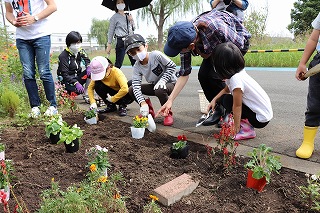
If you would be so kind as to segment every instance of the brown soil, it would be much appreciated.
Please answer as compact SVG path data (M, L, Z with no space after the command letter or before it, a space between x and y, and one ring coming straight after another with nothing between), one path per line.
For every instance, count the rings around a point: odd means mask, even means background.
M181 212L185 213L214 212L309 212L301 201L298 186L306 185L306 179L303 173L282 167L280 175L273 175L271 181L261 193L246 187L246 177L247 173L243 166L247 159L243 157L238 159L239 165L227 175L222 173L221 158L217 158L214 166L207 155L205 146L190 141L190 155L185 159L170 159L169 150L172 143L177 139L162 132L151 133L146 130L144 138L139 140L132 138L129 128L130 124L114 120L104 115L97 125L87 125L83 120L83 115L79 113L63 115L65 121L72 126L75 122L85 131L79 151L75 153L65 153L64 145L53 145L49 143L49 139L45 137L44 125L30 126L24 129L12 127L5 128L1 134L2 142L6 143L6 159L13 159L16 178L13 183L15 195L22 197L31 212L35 212L39 207L41 201L40 196L43 190L51 187L51 178L55 178L63 189L73 183L77 183L84 179L87 172L86 167L88 160L85 155L85 150L98 144L109 149L109 156L112 167L108 174L117 171L122 172L127 184L121 188L121 195L128 197L126 204L129 211L133 213L142 212L143 206L150 201L148 197L155 188L186 172L200 182L196 190L190 195L183 198L178 202L168 207L160 205L163 212ZM15 202L11 195L9 202L12 210Z

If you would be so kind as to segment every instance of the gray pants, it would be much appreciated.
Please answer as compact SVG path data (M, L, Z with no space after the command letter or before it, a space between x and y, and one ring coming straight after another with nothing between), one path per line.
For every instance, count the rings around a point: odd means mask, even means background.
M150 96L155 96L159 99L161 106L165 104L175 85L174 83L166 83L166 89L160 89L160 88L156 90L153 89L155 85L153 84L141 84L141 90L142 94ZM136 101L136 99L133 92L133 88L131 85L129 88L129 93L132 98Z
M307 110L305 113L305 126L313 127L317 127L320 126L320 73L317 74L310 77L309 78L309 83L307 101ZM320 63L320 53L317 53L312 60L309 65L309 69Z

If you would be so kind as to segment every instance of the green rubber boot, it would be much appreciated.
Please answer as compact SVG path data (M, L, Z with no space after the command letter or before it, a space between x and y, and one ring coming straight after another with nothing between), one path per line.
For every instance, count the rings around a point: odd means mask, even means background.
M310 158L313 152L314 148L314 142L318 127L311 127L305 126L304 129L304 139L300 147L299 148L296 152L296 156L303 159L307 159Z

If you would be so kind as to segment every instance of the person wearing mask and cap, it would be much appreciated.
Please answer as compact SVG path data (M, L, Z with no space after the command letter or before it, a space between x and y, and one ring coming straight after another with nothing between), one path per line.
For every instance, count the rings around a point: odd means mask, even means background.
M115 66L116 67L120 69L122 65L124 58L125 54L124 42L125 38L129 35L132 35L134 30L134 21L132 15L124 12L126 7L124 0L116 0L115 9L116 13L111 17L109 23L108 35L107 50L106 48L107 55L110 55L111 49L111 44L114 36L116 40L116 46L115 51L116 55ZM130 61L132 66L135 62L135 61L132 57L128 55Z
M110 60L102 56L97 56L92 59L90 64L91 74L91 81L88 87L88 94L90 102L90 109L97 109L97 105L96 101L94 97L94 91L100 96L107 106L104 110L98 110L99 113L108 113L112 112L117 111L116 105L119 105L118 112L119 116L127 116L127 105L133 102L133 100L129 94L129 87L127 79L121 70L113 66Z
M80 94L84 94L85 92L84 84L87 82L88 74L90 77L90 71L88 67L90 63L90 60L87 55L85 51L81 48L82 38L79 32L71 31L66 37L66 42L67 48L62 51L58 58L58 67L57 72L58 78L65 86L65 88L69 93L74 92L79 95ZM81 65L83 65L87 68L83 72Z
M225 87L224 79L221 79L214 70L212 61L208 59L217 45L229 41L236 45L241 51L243 55L247 52L251 35L242 24L242 21L232 14L225 11L211 10L211 11L203 13L196 17L192 22L186 21L181 21L177 22L169 29L168 34L167 41L164 48L164 53L171 57L175 57L180 53L181 66L180 68L179 77L173 91L169 97L167 102L163 105L157 113L156 116L160 114L165 116L170 112L173 102L187 82L192 69L191 64L192 55L199 55L204 59L200 67L198 75L198 79L206 97L209 102ZM214 110L214 113L202 125L212 125L217 124L220 120L221 116L226 116L224 108L219 104Z
M148 45L143 37L139 34L134 34L128 36L125 40L125 44L126 52L137 60L133 67L132 84L129 89L129 93L134 100L140 105L140 113L144 116L148 116L149 112L153 118L155 115L151 102L149 98L145 99L143 96L143 94L157 97L162 105L166 102L174 87L175 83L177 79L176 74L176 64L170 59L160 51L155 50L151 52L147 52ZM170 112L164 119L163 123L165 126L169 126L173 125L174 121L172 112ZM146 83L142 83L142 78L145 77Z

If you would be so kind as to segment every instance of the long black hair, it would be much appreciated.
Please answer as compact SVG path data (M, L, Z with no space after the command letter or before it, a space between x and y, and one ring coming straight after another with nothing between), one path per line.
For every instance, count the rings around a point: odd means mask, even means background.
M245 65L245 61L243 56L240 50L237 46L230 42L228 42L217 45L213 52L211 56L211 60L214 67L215 72L223 79L229 79L235 74L239 72L244 69Z
M71 44L80 42L81 44L82 42L82 37L79 32L73 31L71 31L66 37L66 44L68 48Z

